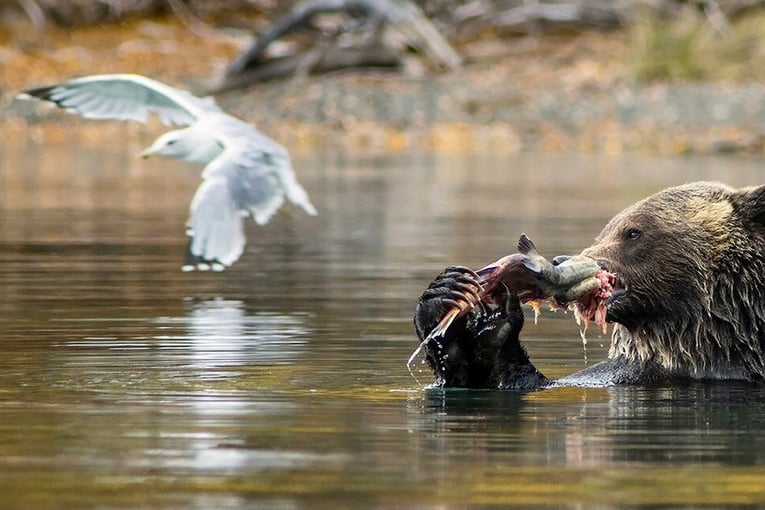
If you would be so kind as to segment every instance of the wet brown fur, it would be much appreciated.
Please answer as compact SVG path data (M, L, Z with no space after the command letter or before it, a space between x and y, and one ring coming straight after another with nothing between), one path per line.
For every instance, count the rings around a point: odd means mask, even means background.
M617 274L627 291L609 304L609 320L616 321L609 358L630 365L649 368L651 372L673 377L700 379L731 379L760 380L765 378L765 186L737 190L719 183L697 182L668 189L645 199L622 211L608 223L590 247L582 253L597 259L611 271ZM636 239L629 236L635 228L641 232Z

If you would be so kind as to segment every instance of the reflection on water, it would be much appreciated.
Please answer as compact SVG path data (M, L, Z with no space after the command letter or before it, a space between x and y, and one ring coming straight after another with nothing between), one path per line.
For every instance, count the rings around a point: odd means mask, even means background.
M567 504L573 501L611 505L680 504L688 506L761 503L764 490L758 480L762 477L765 441L761 436L765 393L762 388L738 383L665 388L556 389L549 392L526 395L499 392L433 391L426 396L425 406L409 422L421 428L413 437L416 449L438 457L439 461L430 466L432 477L442 483L458 483L453 473L468 464L472 476L480 478L480 494L474 494L471 502Z
M160 338L163 349L172 351L179 356L184 352L192 357L199 368L214 368L222 366L236 366L250 363L271 364L293 363L299 357L309 332L303 324L303 318L298 315L260 314L246 315L242 301L236 300L215 299L198 302L188 302L186 319L159 319L160 322L181 323L187 327L187 333L178 337L168 337Z
M618 209L665 186L697 179L720 179L737 186L761 183L761 161L756 158L666 158L553 155L459 155L413 154L381 158L326 153L297 156L295 164L321 215L313 219L285 212L264 228L250 227L248 248L239 263L224 273L182 273L183 223L199 174L181 164L136 162L131 149L0 147L0 327L3 333L3 360L0 375L0 500L3 508L164 507L173 508L458 507L494 503L593 507L678 504L688 506L765 503L765 433L765 389L748 385L696 385L668 388L555 389L534 393L423 390L408 373L404 363L416 345L410 319L416 298L431 278L450 262L478 267L513 249L519 233L527 232L547 256L580 251ZM608 339L590 335L586 359L571 315L544 311L538 325L529 320L523 334L530 354L547 375L559 378L605 356ZM428 372L419 370L416 377L429 382Z

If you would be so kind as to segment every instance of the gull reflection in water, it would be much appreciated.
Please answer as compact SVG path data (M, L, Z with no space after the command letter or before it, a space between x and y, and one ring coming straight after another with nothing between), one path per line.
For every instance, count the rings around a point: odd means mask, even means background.
M187 314L186 321L188 355L192 360L195 368L216 368L242 365L265 364L269 365L293 363L300 355L308 334L308 330L304 323L306 316L264 312L248 315L243 302L238 300L214 299L202 301L189 300L186 304Z
M181 437L171 438L164 434L164 441L176 440L186 445L185 451L177 452L171 447L161 451L161 462L164 467L190 469L211 472L239 472L245 470L282 469L338 461L333 455L326 456L295 450L264 448L250 444L247 437L238 431L243 419L248 423L268 422L286 413L295 412L295 404L286 399L268 380L275 367L294 364L302 357L309 330L305 323L307 315L254 312L240 300L213 299L204 301L189 300L185 303L186 317L171 318L173 329L184 331L177 337L166 336L161 340L164 346L183 358L185 377L193 382L193 390L185 393L183 407L191 415L185 418L185 424L193 423L206 432L189 435L187 430L180 431Z

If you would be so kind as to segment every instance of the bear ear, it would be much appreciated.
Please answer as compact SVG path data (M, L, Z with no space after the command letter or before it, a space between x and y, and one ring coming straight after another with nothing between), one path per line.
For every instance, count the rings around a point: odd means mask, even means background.
M740 202L740 211L750 218L754 222L765 226L765 185L761 186L743 189Z

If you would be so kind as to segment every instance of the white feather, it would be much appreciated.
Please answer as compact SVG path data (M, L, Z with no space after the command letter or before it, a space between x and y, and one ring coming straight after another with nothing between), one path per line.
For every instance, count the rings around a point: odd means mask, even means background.
M189 126L163 134L142 155L156 154L207 165L202 173L202 181L192 200L187 232L191 239L190 254L201 259L197 266L218 268L233 264L242 254L245 244L242 217L250 214L259 225L267 223L287 199L310 215L317 214L305 190L297 181L286 150L250 125L222 111L211 97L199 98L187 92L143 76L131 74L105 74L76 78L53 86L27 90L16 97L23 99L40 99L52 102L70 112L92 119L113 119L146 122L150 114L156 114L165 125Z

